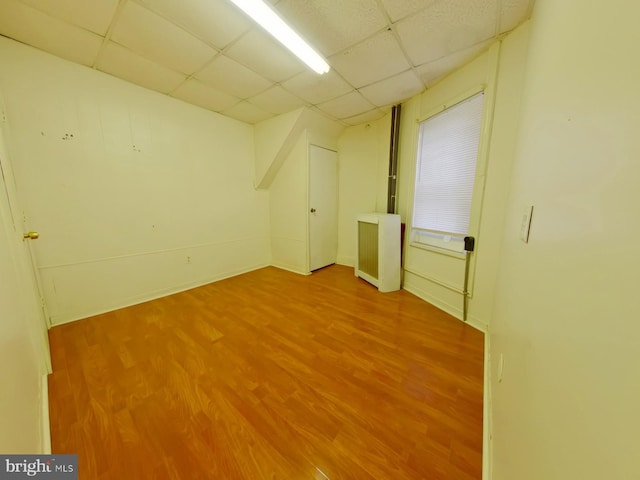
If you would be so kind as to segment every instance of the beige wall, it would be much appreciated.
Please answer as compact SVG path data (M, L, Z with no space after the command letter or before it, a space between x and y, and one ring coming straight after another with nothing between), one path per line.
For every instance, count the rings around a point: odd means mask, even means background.
M520 92L522 83L528 33L526 25L492 46L489 50L424 93L408 102L402 116L404 132L401 142L399 212L411 223L417 132L417 119L422 119L476 90L481 85L485 85L485 116L476 176L469 234L476 238L476 249L471 258L469 285L470 293L468 321L486 331L491 321L497 264L499 260L502 227L516 135ZM462 318L462 291L464 279L464 256L444 255L437 250L421 248L407 241L404 264L404 288L459 318Z
M493 129L487 128L483 135L484 155L478 170L472 217L472 234L477 240L477 249L472 258L470 282L472 297L469 303L469 316L474 325L486 331L492 316L493 300L511 166L515 144L528 37L528 25L524 25L483 54L430 89L404 103L402 109L399 159L398 212L409 228L410 223L415 172L418 121L448 103L460 98L482 85L486 85L487 125L493 124ZM346 129L339 141L340 212L339 217L339 263L353 265L355 246L354 218L356 214L368 211L386 212L390 115L381 120ZM445 255L408 244L405 250L404 288L458 317L462 317L462 295L441 284L462 290L464 275L464 258Z
M640 5L628 1L597 2L538 0L534 11L529 56L522 102L523 114L508 203L494 315L491 325L494 463L494 480L600 480L605 479L628 480L640 478L640 413L640 327L637 302L640 224L640 139L640 96L638 92L640 62L638 58ZM529 244L521 242L518 235L522 208L529 204L535 205ZM499 382L499 356L504 355L503 379Z
M53 323L77 319L263 266L269 264L269 192L254 190L253 127L127 83L91 69L78 66L7 39L0 39L0 87L4 92L8 122L8 142L16 174L19 195L33 227L42 233L34 249Z
M338 263L350 266L354 266L355 254L355 218L359 213L387 212L387 186L390 132L390 114L381 119L345 129L338 141L338 187L339 191L338 220Z
M308 139L306 132L301 135L279 170L269 188L270 200L271 248L272 257L271 261L272 265L303 274L309 273L308 255Z

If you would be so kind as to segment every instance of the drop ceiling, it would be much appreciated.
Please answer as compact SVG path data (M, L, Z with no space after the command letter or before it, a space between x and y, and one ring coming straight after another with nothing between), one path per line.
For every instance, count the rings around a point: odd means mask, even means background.
M328 60L332 71L322 76L315 74L252 22L227 0L0 0L0 34L69 60L250 124L305 106L314 109L333 119L353 125L380 118L394 105L420 92L486 49L496 37L514 28L530 15L534 0L276 0L271 2L280 14Z

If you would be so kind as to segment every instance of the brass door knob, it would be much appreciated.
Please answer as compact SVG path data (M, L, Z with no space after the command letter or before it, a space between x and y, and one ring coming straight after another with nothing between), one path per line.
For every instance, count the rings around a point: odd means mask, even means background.
M37 232L28 232L23 234L23 239L27 239L34 240L39 238L39 233Z

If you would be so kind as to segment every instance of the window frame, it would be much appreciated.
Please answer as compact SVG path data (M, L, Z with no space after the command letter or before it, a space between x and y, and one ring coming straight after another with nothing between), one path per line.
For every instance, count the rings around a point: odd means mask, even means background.
M418 170L418 161L420 129L421 123L463 102L480 93L484 93L484 98L481 116L481 125L471 206L468 235L477 238L479 231L489 147L489 135L493 111L491 107L493 103L492 94L485 84L481 84L459 95L453 97L448 101L431 110L426 114L416 119L414 134L413 180L410 204L411 208L410 215L411 227L408 232L408 242L410 246L432 251L464 259L463 236L457 236L442 232L417 228L413 226L416 188L416 178ZM441 235L441 239L431 240L424 238L432 234ZM452 237L453 242L446 240L447 235Z

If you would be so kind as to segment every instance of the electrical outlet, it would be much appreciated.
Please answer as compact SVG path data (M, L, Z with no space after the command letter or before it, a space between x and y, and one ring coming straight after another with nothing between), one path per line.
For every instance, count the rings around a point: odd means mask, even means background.
M520 238L524 243L528 243L533 209L533 205L527 205L523 211L522 216L520 230Z

